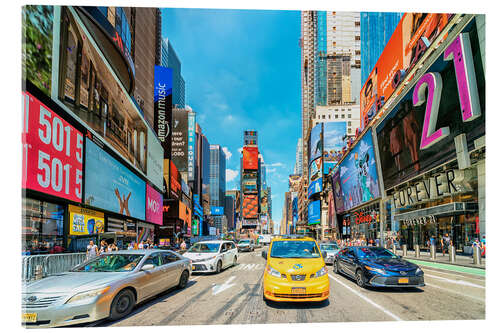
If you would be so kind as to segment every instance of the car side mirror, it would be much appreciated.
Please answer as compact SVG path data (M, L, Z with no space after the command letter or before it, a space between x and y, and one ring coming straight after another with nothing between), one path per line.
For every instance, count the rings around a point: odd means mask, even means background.
M146 264L142 266L141 271L147 271L152 270L156 267L152 264Z
M262 251L262 257L265 259L267 259L267 251Z
M323 259L325 259L327 256L327 252L325 251L322 252Z

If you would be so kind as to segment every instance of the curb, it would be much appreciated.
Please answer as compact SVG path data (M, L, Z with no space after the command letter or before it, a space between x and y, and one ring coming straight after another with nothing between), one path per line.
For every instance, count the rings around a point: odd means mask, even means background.
M405 256L407 257L402 257L406 260L410 260L423 261L427 262L432 263L447 265L458 266L470 268L479 269L485 270L485 264L484 264L480 266L472 264L463 264L456 262L455 263L449 262L444 262L442 261L429 259L424 257L417 258L412 256Z
M470 274L484 276L486 272L484 267L474 267L462 265L454 263L444 263L435 261L425 260L421 260L409 257L403 257L404 259L417 264L437 269L453 271Z

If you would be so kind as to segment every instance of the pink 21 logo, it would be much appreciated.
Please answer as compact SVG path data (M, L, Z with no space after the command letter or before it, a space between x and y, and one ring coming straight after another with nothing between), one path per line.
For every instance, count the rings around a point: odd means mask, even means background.
M469 36L468 33L461 33L447 48L444 52L444 60L448 61L453 59L459 96L462 118L464 122L468 122L478 118L481 114L476 78ZM423 126L420 148L421 150L426 149L448 136L450 133L449 127L443 127L437 130L436 128L442 89L442 81L440 73L427 73L418 81L414 89L413 96L413 105L418 106L424 103L426 99L425 92L425 88L428 88L427 102Z

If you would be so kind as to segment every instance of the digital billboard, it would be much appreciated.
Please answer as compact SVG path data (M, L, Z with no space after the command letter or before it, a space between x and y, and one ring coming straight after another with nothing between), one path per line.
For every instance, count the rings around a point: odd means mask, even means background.
M148 128L148 140L147 163L147 177L156 187L163 191L163 158L164 154L162 145L156 137L152 130Z
M332 174L332 186L334 198L334 203L335 209L337 213L340 213L344 211L344 207L343 200L341 183L340 176L340 170L338 170Z
M242 182L242 189L243 193L249 193L253 192L256 193L258 189L257 188L257 179L255 178L253 179L244 179Z
M196 135L195 131L196 117L195 119L196 114L193 112L188 113L188 181L194 181L195 158L196 146Z
M171 161L170 162L170 173L169 171L170 177L170 194L177 199L181 197L182 191L181 177L175 164Z
M172 116L172 98L173 76L173 72L171 68L155 65L154 72L154 128L163 147L164 151L164 159L171 159L171 138Z
M340 175L344 210L348 210L376 198L380 197L380 192L378 182L378 177L375 159L372 136L372 129L369 129L352 149L340 164Z
M324 174L328 174L335 166L339 162L343 155L342 150L344 143L343 139L347 133L347 122L327 122L323 124L323 154Z
M309 181L310 183L315 181L319 178L322 178L323 173L322 162L323 162L321 158L317 158L317 159L311 162L309 169Z
M243 169L246 170L258 170L258 148L256 147L243 147Z
M220 206L211 206L211 215L224 215L224 207Z
M298 197L296 192L292 192L292 222L293 228L295 228L298 221Z
M183 224L182 229L187 237L191 237L191 224L192 218L191 209L181 201L179 201L179 217L183 222Z
M309 157L309 163L322 156L323 151L321 135L322 136L323 127L323 123L318 124L312 128L310 135Z
M172 160L181 174L188 172L188 111L184 109L173 109L172 114L173 121L172 126L172 133L171 152Z
M323 185L322 178L320 177L310 183L308 187L308 199L313 195L321 192L323 188L322 187Z
M248 219L254 219L258 218L258 210L259 206L258 201L258 196L256 195L244 195L243 200L242 208L243 218Z
M100 148L93 142L87 138L86 141L85 164L85 204L143 220L145 219L146 201L146 183L126 167L113 158L112 156Z
M473 141L485 135L485 77L475 20L473 20L459 36L450 44L421 77L412 81L413 87L390 112L377 128L377 138L385 190L415 177L457 157L454 137L465 133L468 150L475 149ZM456 52L460 52L460 61L455 61L454 56ZM426 96L425 91L433 91L432 96Z
M426 50L448 23L450 14L405 13L383 51L363 87L360 92L360 98L361 122L363 129L368 123L378 112L383 105L390 97L399 84L410 71Z
M157 191L148 184L147 183L146 198L146 221L156 224L161 225L163 224L163 213L162 209L163 203L163 196Z
M104 213L93 210L72 205L68 205L68 209L70 218L69 229L69 235L91 235L104 232Z
M315 200L317 201L313 201L308 204L308 225L320 224L321 220L321 201L319 200Z
M268 210L268 190L266 189L261 191L261 206L260 213L263 214L267 214Z
M257 145L257 131L244 131L244 145Z
M83 135L60 116L28 92L23 92L23 121L22 144L23 148L22 169L22 187L77 202L81 202L82 196L82 189Z

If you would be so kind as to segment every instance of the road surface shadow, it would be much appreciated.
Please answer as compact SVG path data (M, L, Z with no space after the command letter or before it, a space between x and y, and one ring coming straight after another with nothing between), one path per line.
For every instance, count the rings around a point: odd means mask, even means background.
M136 305L132 312L124 318L114 321L108 319L104 319L93 323L84 324L72 326L73 327L84 327L93 326L106 327L120 322L128 318L136 315L148 309L158 303L168 301L169 298L175 295L196 284L198 281L188 281L186 288L182 289L178 289L174 287L163 292L154 297L147 300Z
M269 307L276 309L300 309L304 310L309 309L318 309L326 307L330 305L330 303L329 298L325 300L320 302L276 302L268 300L264 301L265 304Z

